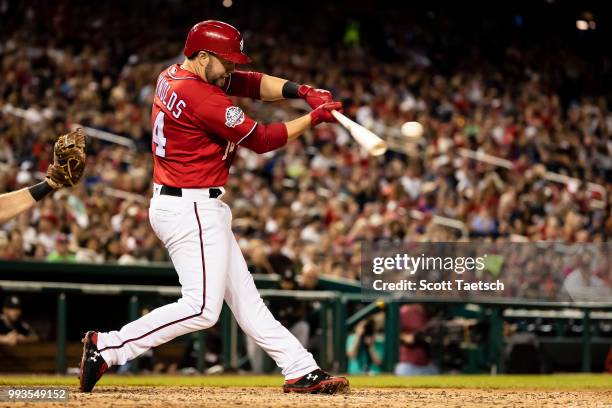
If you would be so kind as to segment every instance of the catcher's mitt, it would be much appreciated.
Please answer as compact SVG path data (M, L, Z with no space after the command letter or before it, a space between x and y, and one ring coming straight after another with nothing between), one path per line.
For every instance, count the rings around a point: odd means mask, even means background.
M49 185L55 189L72 186L78 183L84 172L86 156L85 147L86 135L83 129L79 128L75 130L59 137L55 143L54 148L54 163L48 167L46 179Z

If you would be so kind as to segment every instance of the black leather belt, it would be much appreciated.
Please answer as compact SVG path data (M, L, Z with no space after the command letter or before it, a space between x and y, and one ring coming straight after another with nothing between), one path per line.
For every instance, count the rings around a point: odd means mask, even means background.
M182 190L183 189L174 187L166 186L165 185L161 187L160 194L162 195L166 195L178 197L182 197ZM209 197L211 198L215 198L219 197L222 193L221 189L215 188L210 188L209 191Z

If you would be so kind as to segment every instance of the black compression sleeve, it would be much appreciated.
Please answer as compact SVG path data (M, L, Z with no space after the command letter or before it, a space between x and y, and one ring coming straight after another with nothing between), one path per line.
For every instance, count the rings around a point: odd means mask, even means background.
M35 201L39 201L43 198L50 193L54 191L54 189L48 184L46 180L41 182L30 187L29 186L29 191Z
M282 92L282 96L286 99L292 99L299 98L299 96L298 92L299 84L289 81L288 81L283 85Z

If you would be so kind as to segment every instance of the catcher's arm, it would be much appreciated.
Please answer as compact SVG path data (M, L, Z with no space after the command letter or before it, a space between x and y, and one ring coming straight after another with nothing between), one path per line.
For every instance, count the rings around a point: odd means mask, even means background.
M54 163L49 166L46 179L36 185L13 192L0 195L0 225L20 213L30 208L37 202L55 190L63 187L72 186L79 181L83 173L85 162L85 134L81 128L59 137L54 146Z
M29 190L31 188L26 188L16 191L0 195L0 224L2 224L18 214L32 207L36 202L36 201ZM49 191L53 191L51 188Z

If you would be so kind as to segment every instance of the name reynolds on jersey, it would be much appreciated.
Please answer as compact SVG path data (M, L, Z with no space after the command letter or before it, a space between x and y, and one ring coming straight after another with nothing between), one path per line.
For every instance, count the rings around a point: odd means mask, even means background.
M178 100L178 96L175 91L170 92L170 88L171 86L163 76L160 76L156 88L155 93L158 98L177 120L180 117L186 104L183 99Z

